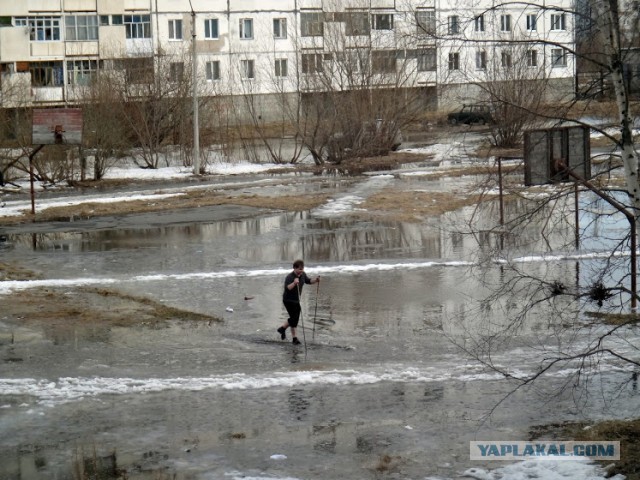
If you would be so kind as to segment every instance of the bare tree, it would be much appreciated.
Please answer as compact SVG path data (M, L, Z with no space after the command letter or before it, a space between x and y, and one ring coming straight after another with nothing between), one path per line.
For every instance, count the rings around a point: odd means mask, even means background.
M83 90L82 95L84 130L84 144L89 150L82 150L83 156L90 152L93 156L93 180L101 180L110 167L115 166L132 146L130 132L126 127L127 123L123 117L123 110L120 99L108 74L95 76ZM85 158L80 159L84 164Z
M13 108L2 111L2 123L3 137L1 142L4 147L0 156L0 171L3 181L11 181L14 176L22 174L28 177L33 173L34 180L50 184L73 180L77 165L73 152L75 147L64 145L49 145L43 150L31 144L32 118L32 110L28 108ZM31 163L29 157L33 158Z
M559 390L584 387L604 371L630 372L621 382L634 380L640 367L640 353L636 341L638 332L635 256L630 251L634 250L639 205L637 153L633 145L631 104L629 100L629 82L624 79L624 61L631 48L617 0L594 0L589 3L595 13L592 17L599 47L580 51L547 38L537 39L552 52L552 61L564 61L566 55L581 55L583 60L598 66L612 87L617 108L617 133L606 130L587 116L575 99L555 102L555 108L538 111L538 119L557 124L583 125L600 132L610 140L607 161L592 168L593 178L586 179L566 166L566 147L560 148L560 137L555 137L553 166L558 174L549 188L527 188L522 185L522 176L501 178L510 199L505 205L505 223L495 226L497 205L493 202L482 203L471 218L468 233L477 239L485 263L479 263L487 291L476 298L477 306L459 317L467 335L454 340L476 359L522 386L552 375L560 379ZM539 359L529 369L517 371L502 356L508 345ZM565 21L572 12L561 8L539 5L541 11L551 11L555 22ZM607 385L603 389L605 398L612 399L623 387ZM475 325L470 327L469 317L474 317Z
M421 51L409 43L400 35L391 35L394 15L379 16L369 9L349 10L338 4L327 7L332 13L322 14L316 13L302 14L301 37L297 39L296 77L299 99L297 103L289 102L283 105L296 131L296 135L309 151L318 165L326 162L339 163L348 158L385 154L398 147L401 129L413 120L424 107L423 90L417 87L416 74L420 60ZM402 26L402 18L396 17L398 24Z
M491 46L492 55L490 63L486 64L486 50L480 48L476 52L476 68L481 72L470 79L486 97L491 107L493 122L491 129L492 144L497 147L514 147L522 145L522 134L525 129L534 127L540 123L540 116L547 110L547 100L545 92L549 87L549 80L545 73L541 52L533 43L525 41Z
M30 103L30 73L22 72L7 74L3 71L0 75L0 84L2 90L0 116L0 144L2 148L0 155L0 171L4 182L10 181L19 173L29 174L29 165L28 158L33 149L31 142L32 127ZM38 173L36 168L36 177Z
M438 12L432 7L415 4L408 6L414 18L415 28L410 30L414 41L428 44L437 55L440 110L460 109L463 104L478 103L491 108L493 120L490 126L493 146L510 148L521 145L523 129L542 123L550 105L556 107L559 100L566 101L573 97L573 76L557 76L554 71L554 59L549 59L551 48L572 53L572 36L563 29L569 20L564 19L553 40L548 38L542 16L557 8L531 3L504 2L490 5L452 2ZM569 56L560 56L565 62ZM569 12L561 12L569 17Z
M289 94L278 87L283 84L279 81L288 74L288 62L279 56L267 57L272 61L261 68L256 65L256 60L247 53L247 59L241 60L235 70L231 72L232 84L236 85L236 94L234 99L233 122L237 139L245 157L257 163L267 160L276 163L298 163L303 148L292 136L292 127L283 108L279 119L274 119L275 115L269 115L269 122L264 119L261 112L278 107L288 100ZM269 93L260 93L260 88L265 86Z
M158 168L162 160L167 158L169 145L180 143L185 137L192 114L191 109L192 88L190 70L189 56L186 51L173 54L163 53L154 57L139 57L113 60L111 67L103 73L105 83L120 95L116 105L122 110L118 114L125 122L124 126L129 138L138 149L139 153L135 158L143 168Z
M3 182L10 182L19 171L28 173L28 162L23 158L31 152L30 141L30 127L31 129L29 110L26 108L6 108L0 110L0 143L3 147L0 151L0 172L2 175Z

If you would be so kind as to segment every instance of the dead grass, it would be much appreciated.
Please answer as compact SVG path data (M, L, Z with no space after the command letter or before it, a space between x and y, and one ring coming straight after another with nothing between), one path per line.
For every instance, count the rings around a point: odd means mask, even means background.
M619 474L625 475L627 480L640 480L640 419L633 420L615 420L599 422L593 425L579 422L558 423L534 427L530 433L530 440L544 439L559 440L592 441L620 441L621 449L621 459L615 462L608 471L608 476ZM601 462L603 466L607 466L612 462Z
M439 215L443 213L456 210L465 206L477 204L481 198L477 195L467 195L451 192L417 192L413 191L401 192L390 189L386 189L367 198L360 206L367 211L358 215L361 215L392 219L396 221L411 222L421 221L426 217Z
M407 163L412 163L425 160L425 155L408 152L391 152L389 155L374 157L351 158L343 161L339 164L335 165L328 165L324 166L324 171L330 172L336 172L345 175L360 175L366 172L385 171L394 170Z
M324 203L329 195L317 195L272 197L253 195L246 196L240 195L227 195L204 190L202 191L186 193L180 196L168 198L104 203L86 203L62 207L56 207L48 208L38 212L34 216L29 213L19 217L8 217L0 218L0 224L10 224L30 222L48 222L87 219L103 216L122 215L133 213L146 213L220 205L241 205L259 208L268 208L280 210L299 211L311 209Z
M430 179L449 178L453 178L467 176L478 176L497 175L498 171L498 167L496 163L491 164L463 166L456 168L450 168L444 171L436 172L429 176ZM502 165L502 172L504 175L518 172L524 172L524 165Z
M512 158L523 158L523 150L522 146L518 147L508 148L496 147L487 143L477 148L474 152L475 155L481 158L495 157Z
M585 312L586 316L597 319L599 323L611 325L627 325L636 324L640 322L640 316L636 313L617 313L595 312Z
M86 287L72 289L36 288L14 292L3 307L3 316L8 319L14 319L51 325L88 324L106 324L122 326L140 325L159 326L165 322L172 320L209 322L222 320L218 317L177 309L149 299L125 294L111 290Z
M617 441L621 441L621 458L608 473L612 476L619 473L625 475L627 480L640 480L640 419L628 421L617 421L619 420L601 422L588 429L583 429L576 434L576 440L596 440Z
M79 220L105 216L114 216L135 213L147 213L221 205L237 205L286 211L307 211L326 203L330 194L284 195L279 196L271 195L245 194L237 191L214 191L206 189L187 191L180 195L168 198L104 203L87 203L62 207L47 208L37 212L35 216L27 213L19 217L0 217L0 225L6 225L30 222L49 222ZM389 190L370 196L361 206L366 212L360 210L352 215L360 217L385 220L391 218L396 220L414 222L423 220L427 216L436 215L478 202L479 197L453 192L444 193L400 192ZM405 164L425 160L425 156L407 152L394 152L386 156L370 158L355 158L347 160L338 165L321 169L317 167L301 167L301 170L313 171L326 174L328 170L341 175L359 175L365 172L394 170ZM429 177L435 179L446 177L477 176L497 174L497 164L464 166L434 173ZM502 170L506 174L522 170L522 165L506 165ZM107 185L120 186L123 184L118 181L95 188L109 190ZM283 185L295 185L298 180L294 179L284 180ZM155 192L162 193L160 186Z
M382 454L379 458L377 463L375 467L375 470L380 473L389 473L395 470L399 467L403 457L397 456L393 456L386 454Z
M6 263L0 262L0 281L23 280L35 280L43 277L42 276L32 271L16 265L11 263Z
M288 211L304 211L312 209L326 202L329 198L329 194L272 196L254 194L248 195L237 192L224 192L203 189L195 191L188 191L180 195L162 199L154 198L143 200L101 203L87 203L62 207L47 208L36 212L35 217L27 209L21 216L7 217L0 217L0 225L9 225L30 222L49 222L88 219L102 216L121 215L133 213L145 213L220 205L238 205ZM333 170L337 173L347 175L357 175L367 171L392 170L403 164L424 159L424 155L402 152L394 152L386 156L371 158L357 158L348 160L337 166L325 167L324 171ZM104 191L128 184L121 180L110 181L102 180L98 182L77 182L73 185L84 188L93 188ZM316 167L300 167L300 171L322 171ZM295 185L298 179L283 180L283 185ZM160 185L155 192L162 193ZM129 181L129 183L146 183Z

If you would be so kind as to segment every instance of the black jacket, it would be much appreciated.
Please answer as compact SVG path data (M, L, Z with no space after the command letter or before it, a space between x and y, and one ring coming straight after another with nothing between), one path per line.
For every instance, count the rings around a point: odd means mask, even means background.
M291 284L296 277L295 273L291 272L286 276L284 283L283 302L290 302L299 303L300 299L299 295L301 292L304 284L311 284L311 279L307 276L305 272L302 272L299 278L300 282L297 287L290 290L287 287L287 285Z

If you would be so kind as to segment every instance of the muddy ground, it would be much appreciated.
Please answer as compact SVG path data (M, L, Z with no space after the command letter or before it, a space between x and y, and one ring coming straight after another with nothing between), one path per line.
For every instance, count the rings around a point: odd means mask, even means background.
M307 211L323 204L328 200L329 194L307 194L302 197L294 192L276 196L245 195L236 191L228 193L203 189L188 192L178 197L159 199L102 203L86 203L64 207L47 208L33 215L26 210L21 216L0 217L0 225L9 226L31 222L49 222L85 219L96 217L186 209L197 207L219 205L238 205L288 211ZM426 218L479 202L479 195L459 191L430 193L399 191L389 189L368 197L355 215L376 219L393 218L398 221L420 222ZM403 164L424 160L424 154L397 152L383 157L351 159L342 163L340 168L343 175L359 175L366 172L387 171L397 169ZM127 183L154 189L158 192L171 185L170 181L144 181L103 180L97 181L74 182L73 186L89 193L93 191L108 194L110 189L120 188ZM460 166L436 173L430 178L478 175L497 175L497 166L485 164L476 166ZM282 185L294 185L300 180L294 177L289 179L283 179ZM299 166L300 171L315 171L320 174L320 169L307 166ZM506 173L522 168L510 166L502 169Z
M106 289L82 287L71 290L66 286L64 292L51 288L37 288L16 292L3 299L2 318L12 322L46 322L48 326L66 327L74 323L88 324L139 325L160 329L165 321L181 319L190 321L215 322L219 318L174 309L145 298L129 296ZM208 205L239 205L273 209L302 211L314 208L326 202L329 196L325 194L308 195L302 203L299 196L271 196L213 194L206 190L161 200L79 205L45 210L32 217L29 213L16 217L0 218L0 225L8 226L32 222L66 221L72 218L87 218L171 210L177 213L182 209ZM375 219L393 218L404 221L422 221L431 216L478 202L480 198L475 194L383 191L370 197L360 207L367 213L357 213ZM601 423L587 430L580 424L544 425L531 432L531 438L622 441L622 460L611 466L610 474L622 473L630 480L640 480L640 419L631 422L615 421ZM358 174L368 171L393 170L403 163L416 161L416 156L409 153L397 153L376 159L356 159L342 166L346 172ZM37 279L40 275L10 262L0 262L0 280L24 280ZM492 167L468 167L443 173L449 175L487 174L492 172ZM86 182L78 187L103 191L122 186L122 182ZM162 183L157 183L157 190L162 190Z
M603 466L607 468L608 476L611 477L618 474L624 475L627 480L640 480L640 419L629 421L604 421L594 425L588 425L582 422L542 425L530 430L530 440L544 439L560 441L564 440L587 441L619 441L621 446L621 460L613 462L601 462Z

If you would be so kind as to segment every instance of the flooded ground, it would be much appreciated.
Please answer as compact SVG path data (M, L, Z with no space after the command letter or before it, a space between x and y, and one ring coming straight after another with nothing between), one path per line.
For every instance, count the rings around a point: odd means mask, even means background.
M434 180L415 174L434 166L413 165L400 172L354 178L299 179L294 186L278 186L277 177L234 178L239 193L272 188L272 193L296 191L302 195L322 189L332 200L308 212L276 212L267 209L223 205L182 211L4 228L11 247L0 251L0 259L43 273L36 282L0 282L1 302L10 301L9 289L48 288L53 295L78 295L76 288L89 285L158 301L171 307L219 317L221 321L172 320L163 324L104 325L72 322L49 325L0 316L0 479L64 479L77 477L79 462L87 472L100 465L107 471L116 464L132 479L184 479L261 478L296 479L378 478L457 479L471 468L496 467L469 461L469 440L527 440L530 426L572 420L628 417L638 413L639 397L630 385L617 392L624 400L609 405L608 399L630 374L612 363L593 379L602 395L583 395L569 386L555 396L571 373L559 370L535 387L520 388L468 358L458 346L487 327L476 314L475 305L487 292L477 273L478 252L497 241L494 237L473 238L462 234L466 209L416 224L346 217L369 195L388 187L429 191L461 187L465 179ZM281 301L283 281L295 258L304 258L309 276L321 275L320 286L305 286L300 347L279 339L276 329L286 317ZM511 242L512 251L532 254L528 269L549 268L573 282L588 274L573 261L543 262L536 249L539 239L522 237ZM516 371L533 372L539 358L515 343L495 352L494 361ZM521 346L556 342L549 317L535 319L522 333ZM502 272L498 264L483 269L482 280L500 281ZM494 308L492 321L509 321L504 309ZM495 206L483 212L486 224L495 223ZM631 349L638 338L627 338Z

